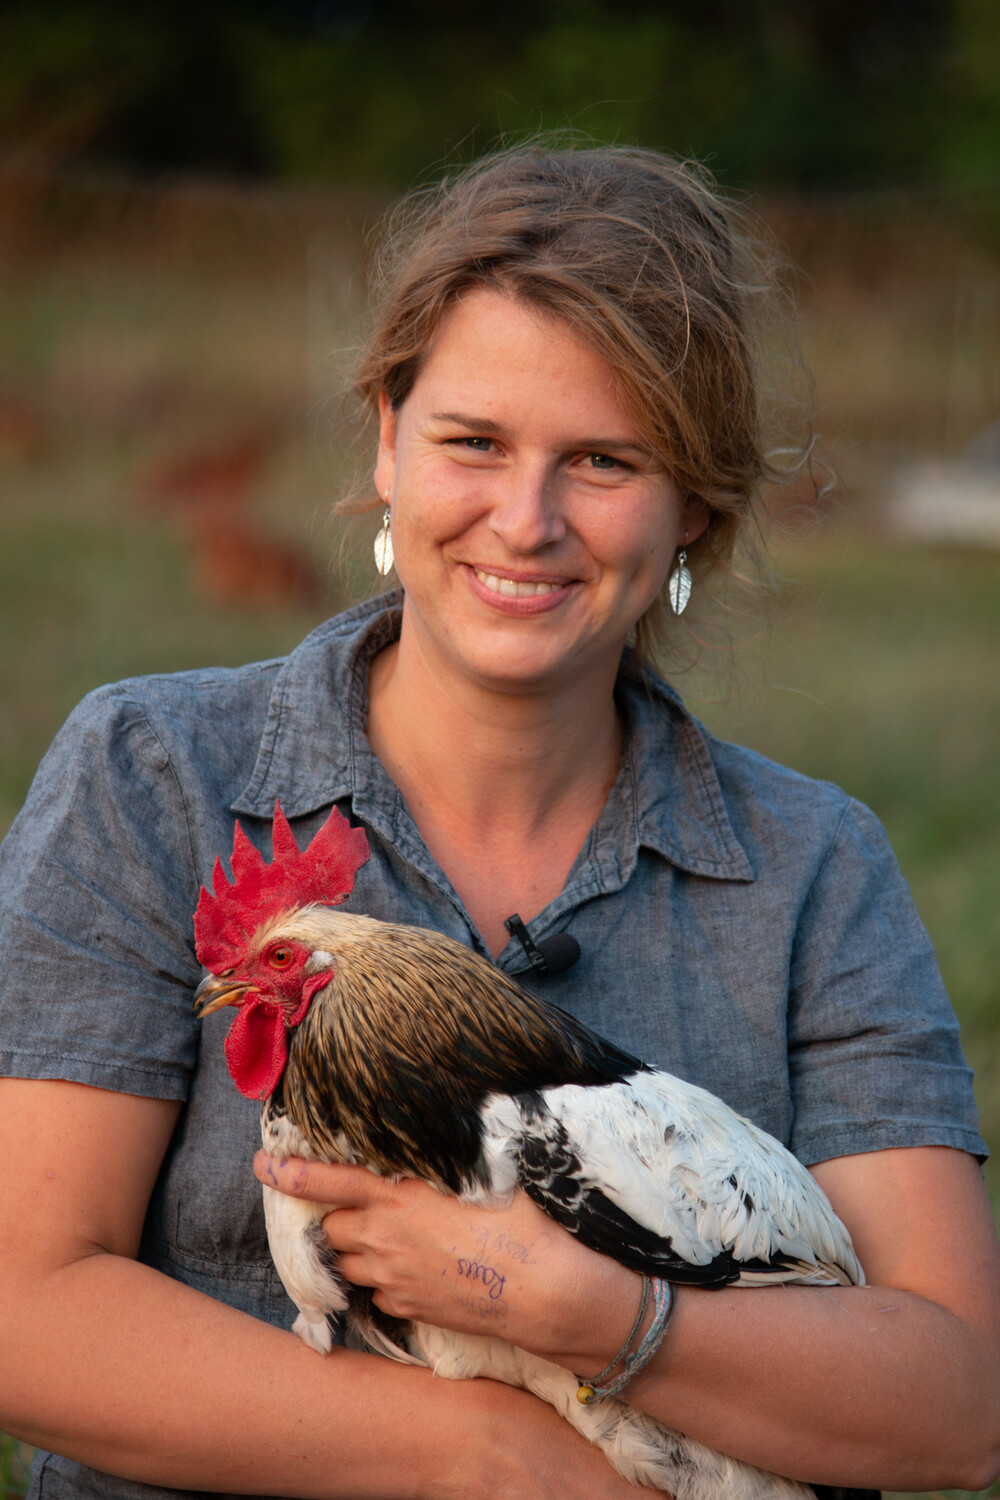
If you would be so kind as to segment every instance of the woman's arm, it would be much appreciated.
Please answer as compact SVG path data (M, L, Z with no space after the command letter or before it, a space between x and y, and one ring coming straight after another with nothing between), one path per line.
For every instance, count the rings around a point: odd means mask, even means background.
M110 1473L173 1487L287 1496L548 1496L624 1500L634 1493L593 1450L537 1399L488 1381L446 1382L384 1360L340 1350L323 1359L293 1336L241 1314L134 1261L146 1206L179 1106L68 1083L0 1080L0 1110L8 1143L0 1192L0 1429Z
M821 1482L868 1485L901 1490L986 1487L1000 1473L1000 1252L979 1169L972 1157L943 1147L872 1153L823 1163L814 1172L851 1233L870 1284L866 1288L741 1290L681 1294L675 1326L655 1365L636 1380L630 1394L639 1405L684 1425L697 1421L704 1440L718 1444L724 1431L735 1450L760 1463L764 1453L788 1455L783 1472Z
M807 1481L901 1489L986 1486L1000 1472L1000 1253L977 1163L966 1154L940 1147L880 1152L825 1162L814 1171L852 1235L871 1284L863 1288L680 1289L675 1317L659 1353L627 1390L629 1402L711 1445L769 1469ZM618 1351L638 1303L638 1278L561 1231L521 1194L506 1212L472 1208L416 1182L385 1183L360 1169L271 1163L259 1156L257 1172L291 1193L345 1205L324 1222L349 1279L380 1288L375 1301L388 1312L475 1332L492 1331L580 1373L595 1373ZM504 1326L464 1293L462 1268L472 1257L503 1277Z

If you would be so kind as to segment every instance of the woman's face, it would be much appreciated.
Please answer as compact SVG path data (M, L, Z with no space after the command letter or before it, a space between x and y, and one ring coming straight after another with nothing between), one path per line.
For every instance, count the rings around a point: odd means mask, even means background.
M619 407L611 368L563 323L515 300L486 290L474 290L448 312L409 396L395 413L383 398L376 484L389 501L396 566L405 590L407 622L436 673L455 673L500 692L536 691L613 679L627 633L658 594L679 545L701 533L705 515L687 513L665 469Z

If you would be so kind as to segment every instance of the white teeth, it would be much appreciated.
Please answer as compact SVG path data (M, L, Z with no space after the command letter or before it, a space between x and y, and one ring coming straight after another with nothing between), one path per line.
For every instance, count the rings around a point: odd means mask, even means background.
M476 569L476 575L481 582L493 592L507 597L518 598L537 596L557 591L562 585L548 582L530 582L518 581Z

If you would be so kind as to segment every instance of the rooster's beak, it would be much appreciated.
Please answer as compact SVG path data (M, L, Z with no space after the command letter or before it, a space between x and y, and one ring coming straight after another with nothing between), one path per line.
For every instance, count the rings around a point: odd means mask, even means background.
M230 976L219 977L209 974L200 984L194 996L194 1007L202 1018L230 1004L238 1004L245 994L252 986L246 982L235 980Z

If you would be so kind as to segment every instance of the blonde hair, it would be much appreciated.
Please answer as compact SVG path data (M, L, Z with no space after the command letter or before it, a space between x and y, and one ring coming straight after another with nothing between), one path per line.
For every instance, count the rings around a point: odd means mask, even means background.
M604 359L614 373L620 406L660 457L688 502L707 507L709 527L687 551L696 580L721 566L730 569L735 547L759 528L754 506L763 484L777 476L765 453L760 411L758 330L762 307L773 307L775 283L767 257L744 227L742 212L718 192L705 172L650 150L626 147L548 148L543 145L502 151L405 200L389 221L384 246L373 267L373 328L356 370L355 390L374 414L382 390L397 409L412 389L444 315L463 292L482 286L513 296L561 320ZM661 597L637 625L636 645L644 655L663 634L669 610Z

